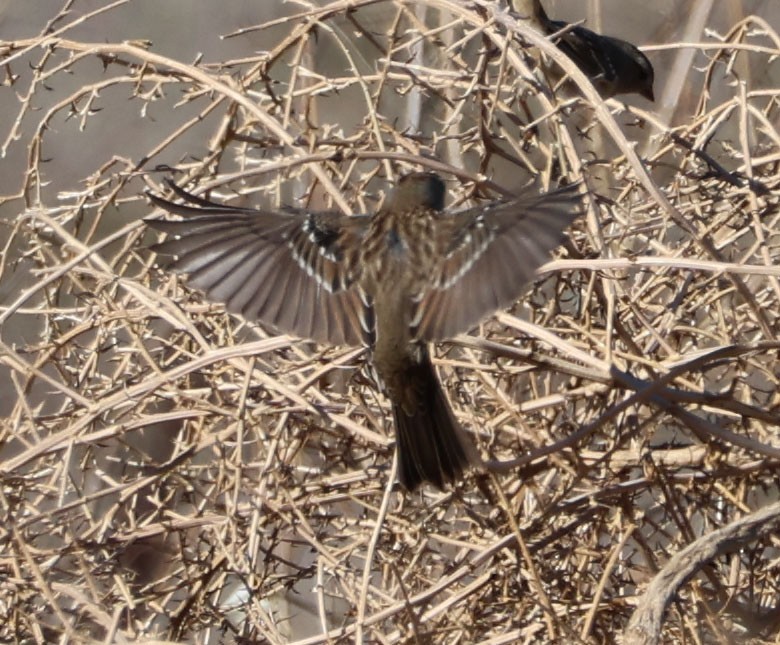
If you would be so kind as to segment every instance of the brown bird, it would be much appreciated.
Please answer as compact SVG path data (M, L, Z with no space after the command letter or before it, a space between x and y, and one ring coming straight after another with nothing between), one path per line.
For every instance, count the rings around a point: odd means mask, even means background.
M452 213L444 212L445 185L437 175L417 172L403 177L376 215L349 216L334 212L312 212L289 208L277 211L223 206L196 197L172 185L177 195L192 205L177 204L150 193L153 203L184 218L179 220L145 219L147 224L170 235L167 240L151 248L159 254L175 256L169 268L189 274L189 283L248 320L259 320L282 331L326 343L371 346L374 366L392 403L397 435L400 483L410 491L426 480L440 488L459 477L466 467L481 464L477 451L455 418L432 365L427 345L467 330L494 311L513 302L564 237L563 231L580 213L582 208L576 185L542 195L529 194Z
M552 36L566 29L565 33L555 37L556 46L567 55L589 78L602 97L608 98L621 94L638 94L649 100L654 102L654 69L647 57L634 45L621 39L598 34L581 26L569 27L568 23L549 19L539 0L510 0L513 9L542 34Z

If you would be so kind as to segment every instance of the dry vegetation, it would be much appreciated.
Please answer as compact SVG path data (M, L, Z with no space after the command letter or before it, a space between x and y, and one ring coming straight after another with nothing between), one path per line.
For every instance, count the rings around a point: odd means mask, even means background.
M651 641L662 620L665 642L776 642L780 620L778 519L780 291L780 172L780 34L750 16L693 48L666 51L689 65L660 68L656 93L691 108L670 127L659 113L600 101L585 79L551 46L490 1L429 0L419 3L336 2L323 9L288 6L293 16L234 35L273 43L259 54L253 39L242 59L194 63L163 57L150 43L71 40L65 13L38 39L0 42L6 84L17 92L17 108L1 122L4 152L21 135L31 142L21 192L4 200L15 209L2 237L0 375L12 399L0 424L0 641L5 642L365 642L609 642L628 632L627 642ZM454 208L516 189L534 175L543 186L585 177L590 190L589 215L571 230L570 242L523 301L468 335L436 348L437 364L458 415L500 474L471 475L452 490L405 495L393 487L393 441L387 401L376 393L363 349L317 347L227 315L154 265L150 234L137 218L152 212L143 190L161 190L165 175L196 192L238 204L291 204L356 211L373 211L396 176L423 167L447 177ZM61 129L86 128L127 100L145 119L146 153L98 157L69 191L47 191L47 141ZM539 50L571 73L574 90L553 97L531 55ZM171 128L157 121L165 112L184 116ZM56 100L39 109L50 85L59 87ZM176 170L157 167L175 149Z

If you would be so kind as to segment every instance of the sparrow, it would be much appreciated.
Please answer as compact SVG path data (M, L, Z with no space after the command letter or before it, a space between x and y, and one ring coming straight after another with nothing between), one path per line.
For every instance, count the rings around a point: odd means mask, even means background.
M458 479L467 468L481 464L478 452L456 419L432 364L428 344L469 330L488 315L516 300L548 256L564 239L564 229L583 211L577 184L542 195L533 192L452 213L444 210L445 183L433 173L412 173L401 178L376 214L348 216L337 212L314 212L290 207L279 210L244 208L217 204L197 197L170 183L173 190L185 203L176 203L149 192L151 202L182 219L145 218L148 225L167 234L166 240L151 247L155 253L173 258L167 267L189 275L188 283L204 292L209 299L223 303L229 311L300 337L334 345L368 345L371 349L371 359L384 391L391 401L396 431L400 484L410 492L426 481L440 488Z
M510 0L512 8L527 20L531 26L544 35L554 36L557 47L569 57L590 79L596 89L603 98L609 98L621 94L638 94L652 102L654 98L653 86L654 82L654 69L647 57L634 45L621 39L598 34L581 26L569 27L568 23L550 19L541 4L540 0ZM565 28L565 33L558 35Z

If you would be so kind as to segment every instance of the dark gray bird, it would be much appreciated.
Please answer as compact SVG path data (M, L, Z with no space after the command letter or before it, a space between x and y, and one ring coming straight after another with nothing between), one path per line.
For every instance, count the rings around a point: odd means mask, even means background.
M564 239L564 230L582 211L577 185L542 195L527 194L454 213L444 212L445 185L437 175L417 172L403 177L376 215L347 216L336 212L312 212L289 208L280 211L223 206L200 199L174 186L176 194L191 205L174 203L150 193L153 203L183 218L178 220L145 219L147 224L170 235L167 240L151 248L157 253L174 257L170 269L189 274L189 283L248 320L259 320L282 331L325 343L371 346L373 364L392 403L396 429L400 482L409 491L427 480L440 488L459 477L469 465L480 465L479 455L453 414L430 359L427 344L466 331L494 311L517 299L538 268Z
M568 23L549 19L539 0L510 0L513 9L539 32L551 36L566 29L564 33L554 39L558 48L568 56L589 78L602 97L608 98L621 94L638 94L649 100L654 102L654 69L647 57L634 45L624 40L599 34L580 26L568 27Z

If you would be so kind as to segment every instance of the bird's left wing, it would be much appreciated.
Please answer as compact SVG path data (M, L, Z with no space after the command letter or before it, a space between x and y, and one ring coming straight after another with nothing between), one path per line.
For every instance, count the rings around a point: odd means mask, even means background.
M372 308L358 286L359 266L357 259L369 218L365 216L348 216L333 212L314 213L298 209L287 209L279 211L231 207L209 202L173 186L177 195L194 205L175 203L150 193L149 197L158 206L183 218L178 220L146 219L148 225L169 235L166 240L152 247L156 253L175 257L168 265L171 270L189 274L189 284L204 291L210 299L225 304L228 311L269 324L284 332L327 343L354 345L370 343L373 333Z
M550 252L563 242L565 230L583 211L578 184L549 193L522 195L510 201L494 203L464 211L441 221L446 233L442 242L442 257L434 277L434 287L415 298L415 311L412 320L412 333L415 338L428 341L442 340L468 330L494 311L507 306L518 298L539 267L548 260Z

